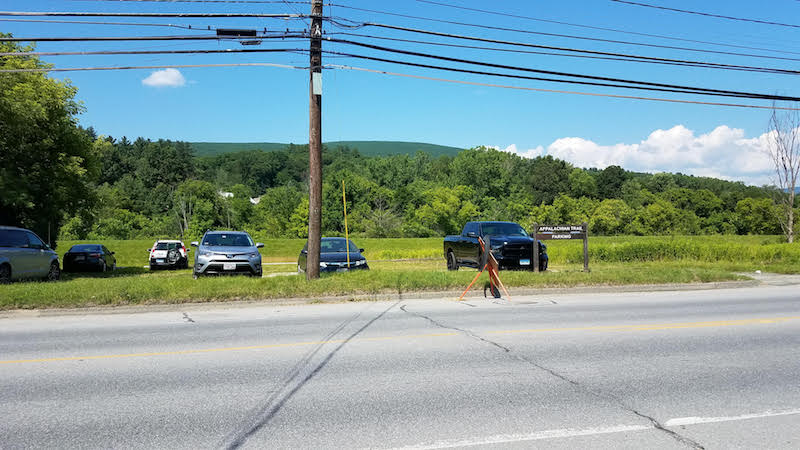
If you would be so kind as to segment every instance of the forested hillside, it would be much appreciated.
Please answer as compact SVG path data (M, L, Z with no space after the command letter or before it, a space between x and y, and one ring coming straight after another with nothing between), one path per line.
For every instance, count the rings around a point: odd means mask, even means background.
M474 219L513 220L528 226L533 223L576 223L587 221L593 234L780 234L771 190L716 179L664 173L654 175L628 172L614 165L603 170L574 168L568 163L548 156L530 159L491 149L478 148L436 157L424 154L368 157L347 146L324 147L323 232L328 235L344 233L341 197L342 180L347 184L348 223L351 233L369 237L436 236L458 232L465 221ZM282 150L229 153L210 157L195 157L190 144L180 142L99 138L94 145L102 168L97 183L95 205L69 217L61 233L62 238L126 238L187 235L196 237L209 228L245 229L274 237L305 237L308 211L307 183L308 147L291 145ZM233 197L223 197L220 192L233 192Z
M357 148L363 156L387 156L401 154L414 154L419 151L424 152L436 157L443 155L454 156L462 150L458 148L433 144L410 142L384 141L336 141L325 143L329 147L343 146ZM271 143L235 143L213 142L195 142L191 144L197 156L214 156L229 153L254 150L274 151L279 150L284 150L291 144Z

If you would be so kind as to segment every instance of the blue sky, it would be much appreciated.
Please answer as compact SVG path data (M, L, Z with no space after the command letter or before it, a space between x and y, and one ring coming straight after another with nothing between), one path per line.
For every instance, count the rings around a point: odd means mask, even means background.
M757 184L768 182L769 167L762 154L769 110L707 106L537 92L447 83L333 68L324 72L323 140L393 140L426 142L463 147L487 145L529 156L549 153L583 167L619 164L631 170L672 171L724 177ZM541 45L773 68L800 70L800 28L742 22L671 12L602 0L572 1L517 1L439 0L444 3L556 21L728 45L715 45L621 33L450 8L414 0L338 0L341 5L480 25L594 38L798 59L794 61L686 51L480 28L360 11L328 4L324 14L358 22L372 22ZM229 142L308 142L308 76L306 71L264 67L229 67L225 68L183 68L177 73L156 74L155 79L179 85L159 86L142 82L158 70L140 70L54 73L55 78L69 78L79 89L78 97L87 108L80 121L104 135ZM723 89L798 95L796 76L453 48L335 35L340 38L417 51L530 68ZM12 11L206 12L307 13L309 4L218 4L210 3L5 0L2 9ZM765 105L770 102L550 83L445 72L349 58L325 56L324 63L475 82L584 92ZM61 67L262 62L307 66L307 54L256 54L190 55L49 56L42 59ZM0 29L19 37L184 35L208 33L161 27L0 22ZM765 3L748 1L708 2L650 0L646 3L754 19L800 24L800 1L776 0ZM138 42L59 42L38 44L39 51L226 49L242 48L237 42L197 41ZM165 23L204 26L303 30L305 22L273 19L79 18L71 20ZM348 30L325 24L326 33L349 32L378 36L484 46L490 45L371 27ZM339 43L323 43L323 49L480 70L497 70L363 49ZM259 47L308 48L307 41L278 43L266 41Z

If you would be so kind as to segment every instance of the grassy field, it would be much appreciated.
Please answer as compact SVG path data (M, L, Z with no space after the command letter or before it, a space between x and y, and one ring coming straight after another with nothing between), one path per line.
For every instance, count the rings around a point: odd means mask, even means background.
M151 272L145 268L152 240L101 242L115 252L121 269L111 274L65 274L63 280L57 283L19 282L0 287L0 309L70 307L86 306L296 298L301 297L316 299L333 296L348 298L364 295L426 291L456 290L466 287L476 272L470 268L448 273L443 262L441 238L424 239L354 239L357 245L365 249L372 271L330 274L312 282L294 274L297 255L304 240L264 240L264 262L287 262L264 266L264 279L216 277L193 280L189 270ZM582 272L581 242L553 242L548 247L552 269L546 273L504 272L500 275L508 287L568 287L577 286L709 282L746 279L737 273L757 270L786 273L800 273L800 244L782 244L777 236L714 236L706 237L590 237L590 273ZM75 242L59 242L58 252L63 255ZM481 291L487 278L485 274L475 287ZM390 261L397 259L416 259L411 261Z

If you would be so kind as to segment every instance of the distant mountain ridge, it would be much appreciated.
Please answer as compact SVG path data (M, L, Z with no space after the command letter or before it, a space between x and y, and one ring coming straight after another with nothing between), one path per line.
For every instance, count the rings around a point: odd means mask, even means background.
M445 155L454 156L464 149L460 148L426 143L395 141L331 141L323 144L331 149L339 146L345 146L357 149L363 156L385 156L401 154L408 154L412 155L419 151L425 152L435 157ZM290 144L280 143L235 143L213 142L191 142L192 147L196 156L214 156L226 153L257 150L274 151L286 148Z

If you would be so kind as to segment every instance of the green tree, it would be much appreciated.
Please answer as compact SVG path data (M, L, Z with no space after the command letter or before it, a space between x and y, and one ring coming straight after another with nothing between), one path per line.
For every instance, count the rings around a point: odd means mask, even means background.
M590 231L595 234L608 235L621 233L624 231L626 224L632 220L634 216L634 210L627 205L623 200L615 199L606 199L601 202L593 212L589 220Z
M782 230L777 216L779 210L771 199L766 198L762 199L745 198L737 203L735 212L736 216L737 230L739 234L780 234Z
M293 214L303 198L303 194L298 190L288 186L283 186L267 189L261 196L258 204L254 206L250 222L248 228L258 230L261 234L272 237L297 237L297 233L290 230L290 221Z
M569 175L572 169L571 165L564 161L556 159L549 155L542 157L537 157L526 165L530 167L523 167L527 172L527 183L528 191L533 195L534 203L539 204L544 203L551 204L557 195L570 192Z
M304 197L295 209L290 217L289 224L289 230L293 237L306 238L308 237L308 229L309 203L308 197Z
M55 240L65 219L84 208L91 208L94 198L91 185L98 177L99 169L90 134L78 126L77 115L82 112L82 106L74 99L78 90L67 81L58 81L43 73L0 73L0 194L0 223L30 228L46 240ZM5 56L0 59L0 69L39 69L51 67L34 56ZM34 50L12 42L0 42L0 51L14 53Z
M598 190L597 183L594 176L582 169L576 168L569 173L570 195L574 198L587 197L592 198L596 198L598 194Z
M598 175L597 180L597 185L599 196L604 199L613 198L620 198L621 188L623 184L627 179L627 173L620 166L612 165L602 170Z

